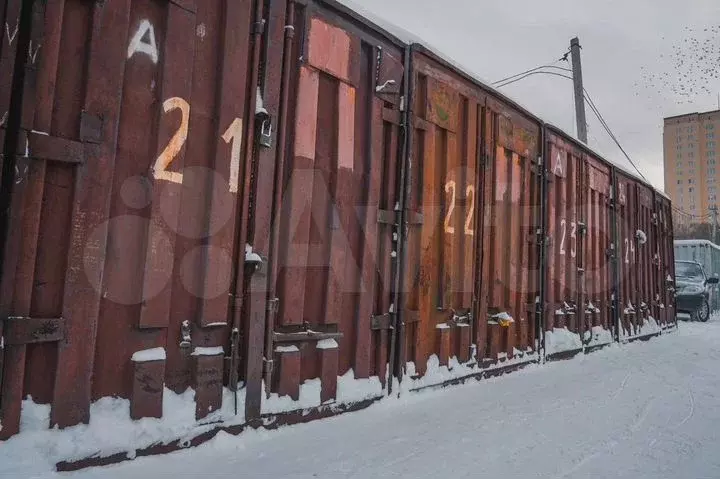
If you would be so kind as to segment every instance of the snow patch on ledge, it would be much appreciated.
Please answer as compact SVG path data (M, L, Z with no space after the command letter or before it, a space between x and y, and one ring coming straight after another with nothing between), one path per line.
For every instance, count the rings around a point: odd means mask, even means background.
M261 263L262 259L257 253L253 252L253 248L252 245L246 244L245 251L245 262Z
M491 316L491 317L501 321L512 322L514 322L514 320L510 314L506 312L501 312L496 314Z
M554 328L553 331L545 331L545 351L547 355L568 351L582 349L583 345L580 335L574 333L565 328Z
M298 346L292 345L288 345L284 346L276 346L274 351L279 353L298 352L299 350Z
M239 394L237 407L239 414L235 416L235 398L232 392L225 388L223 392L223 407L200 421L195 420L196 403L194 390L189 388L183 394L177 394L168 389L164 389L163 404L163 419L147 418L136 420L130 419L130 400L107 396L91 404L89 425L83 424L63 429L48 429L50 417L50 405L36 404L30 396L22 404L20 433L1 443L0 477L30 477L54 473L56 463L62 461L74 461L93 456L107 456L124 453L130 458L134 458L137 450L156 444L168 444L178 440L189 441L195 437L216 427L221 423L228 426L244 423L244 394Z
M130 359L134 362L143 362L158 361L162 361L166 360L166 350L162 347L157 347L159 348L154 348L142 350L135 352Z
M192 356L209 356L222 355L224 354L224 350L222 346L218 346L216 347L196 347L192 353Z
M320 350L331 349L337 349L339 346L335 339L325 339L317 342L316 349L322 349Z

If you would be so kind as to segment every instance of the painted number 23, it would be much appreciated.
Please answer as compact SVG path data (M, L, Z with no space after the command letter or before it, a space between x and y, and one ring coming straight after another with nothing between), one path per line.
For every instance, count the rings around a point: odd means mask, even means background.
M568 222L564 219L561 219L560 223L561 231L562 229L560 244L560 248L559 255L566 255L565 245L566 243ZM570 254L572 258L575 258L577 253L576 248L577 243L576 238L577 224L574 222L570 222L570 235L571 241Z
M445 192L451 195L450 198L450 204L448 208L444 223L444 231L449 234L455 234L455 228L452 224L452 215L453 215L456 203L456 192L457 186L455 181L451 180L445 184ZM464 230L464 234L471 236L474 236L473 223L475 192L474 185L468 185L466 188L466 198L470 198L470 204L465 221Z

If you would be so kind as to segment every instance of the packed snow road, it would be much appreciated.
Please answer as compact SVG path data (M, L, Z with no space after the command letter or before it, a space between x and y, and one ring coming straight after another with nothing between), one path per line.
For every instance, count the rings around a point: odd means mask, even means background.
M206 477L278 478L475 477L511 478L544 477L720 478L720 318L714 317L708 324L681 322L679 332L645 342L614 347L574 360L534 367L504 377L383 402L363 411L323 421L271 431L252 431L238 437L222 434L209 443L194 449L71 474L73 478Z

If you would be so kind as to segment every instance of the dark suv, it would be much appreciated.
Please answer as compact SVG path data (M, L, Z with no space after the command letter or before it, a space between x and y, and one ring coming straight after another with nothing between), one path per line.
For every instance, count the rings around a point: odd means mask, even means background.
M692 320L698 320L704 322L708 320L710 315L710 309L708 300L709 296L709 285L718 283L718 277L707 277L700 263L689 261L675 261L676 290L676 303L677 311L683 313L690 314Z

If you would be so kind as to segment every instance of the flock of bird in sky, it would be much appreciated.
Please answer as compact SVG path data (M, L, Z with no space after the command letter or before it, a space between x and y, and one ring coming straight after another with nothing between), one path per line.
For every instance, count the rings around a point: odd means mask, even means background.
M700 99L707 101L708 97L715 99L720 91L720 25L712 27L704 27L698 28L684 27L684 37L672 44L669 53L663 44L659 60L659 68L641 66L640 80L634 83L636 97L644 94L648 95L648 100L656 100L655 93L663 98L665 103L673 103L677 105L695 104ZM667 41L663 35L662 40Z

